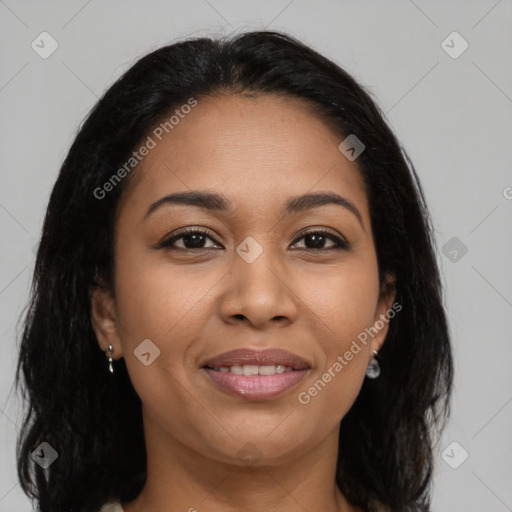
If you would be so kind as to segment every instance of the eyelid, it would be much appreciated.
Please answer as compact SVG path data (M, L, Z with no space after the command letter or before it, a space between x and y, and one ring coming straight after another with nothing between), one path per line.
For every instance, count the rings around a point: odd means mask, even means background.
M172 249L187 251L193 250L197 251L202 250L209 249L211 248L206 248L190 249L177 247L170 245L175 241L180 238L192 234L200 234L204 235L212 240L215 244L219 245L219 243L207 228L197 227L185 227L180 229L176 232L173 232L172 235L164 237L162 241L158 243L157 248L164 248L168 247Z
M301 250L317 252L327 251L335 249L343 249L347 250L351 248L351 243L344 237L332 229L320 226L314 226L306 229L300 232L293 240L292 245L293 245L309 234L315 234L330 235L328 238L332 241L338 245L330 248L320 249L308 249L306 248Z
M295 249L301 251L324 252L339 249L347 250L351 248L351 243L346 238L329 228L321 226L311 226L298 233L291 243L292 246L298 243L301 239L310 234L321 234L336 244L334 247L318 249L311 249L307 248ZM184 227L175 232L171 235L164 238L157 246L157 248L167 248L170 250L194 251L209 250L213 247L191 248L176 247L172 245L175 241L185 236L192 234L200 234L205 236L211 240L217 245L221 245L207 228L199 227Z
M341 240L347 243L348 242L344 237L334 230L330 228L325 227L321 226L314 226L306 228L298 233L295 239L299 239L311 233L319 233L328 234Z

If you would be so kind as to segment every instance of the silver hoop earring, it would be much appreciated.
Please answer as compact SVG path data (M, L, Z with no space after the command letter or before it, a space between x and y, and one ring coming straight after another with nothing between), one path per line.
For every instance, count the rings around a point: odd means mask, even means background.
M113 374L114 372L112 364L113 360L112 355L114 350L112 345L108 345L108 347L106 351L104 352L109 352L110 354L109 358L108 356L109 366L109 371Z
M369 362L366 372L366 376L371 379L375 379L379 377L380 373L380 367L379 363L375 357L379 353L375 350L373 350L372 353L372 357Z

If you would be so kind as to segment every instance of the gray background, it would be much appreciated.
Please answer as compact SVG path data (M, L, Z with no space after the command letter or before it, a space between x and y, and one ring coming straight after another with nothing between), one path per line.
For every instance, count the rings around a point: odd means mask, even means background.
M512 426L511 262L512 186L512 69L512 1L472 1L268 1L202 0L186 1L30 1L0 0L0 28L1 50L0 87L1 158L0 217L1 237L0 304L3 356L0 360L0 511L29 512L31 505L20 489L15 470L15 440L21 420L20 404L11 388L17 354L16 321L27 299L34 259L33 248L37 244L47 201L60 165L82 119L107 87L141 55L183 37L267 28L291 33L343 66L375 94L390 123L415 164L430 204L439 250L439 260L447 289L446 298L457 364L452 419L438 447L433 506L434 512L512 512ZM42 31L48 31L60 46L48 59L42 59L30 46ZM440 44L455 30L470 44L467 50L455 59ZM460 39L447 39L452 53L462 48ZM461 464L465 450L470 456Z

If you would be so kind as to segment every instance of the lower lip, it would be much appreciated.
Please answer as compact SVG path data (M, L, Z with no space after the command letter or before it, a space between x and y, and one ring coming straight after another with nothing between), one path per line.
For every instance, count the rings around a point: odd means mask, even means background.
M223 389L233 394L245 399L256 400L265 400L277 397L297 384L307 373L309 369L297 370L266 376L259 375L251 376L240 375L228 372L223 372L209 368L202 368L212 380L214 382Z

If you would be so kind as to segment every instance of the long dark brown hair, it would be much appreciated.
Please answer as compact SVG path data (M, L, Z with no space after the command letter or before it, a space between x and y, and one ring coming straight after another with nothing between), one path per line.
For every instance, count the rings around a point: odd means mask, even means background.
M381 283L389 272L396 276L396 298L403 308L390 323L387 338L379 354L381 376L374 380L366 379L354 404L341 422L336 479L347 500L368 510L380 504L395 512L429 510L435 438L448 418L453 366L433 231L421 185L411 161L384 120L384 115L366 90L343 69L294 38L278 32L243 33L231 38L194 38L165 46L141 58L107 90L84 121L63 163L49 201L36 260L29 304L23 313L23 329L15 384L28 404L17 446L18 475L24 492L37 503L40 512L96 512L108 500L132 501L141 491L146 481L146 457L140 400L131 383L123 358L117 362L114 376L107 371L105 354L100 350L91 324L88 288L100 279L113 286L113 238L116 207L136 169L100 200L93 192L103 186L120 168L156 124L190 99L216 94L269 93L305 99L340 136L355 134L367 147L356 161L366 186ZM57 451L58 459L45 470L33 461L30 453L43 441Z

